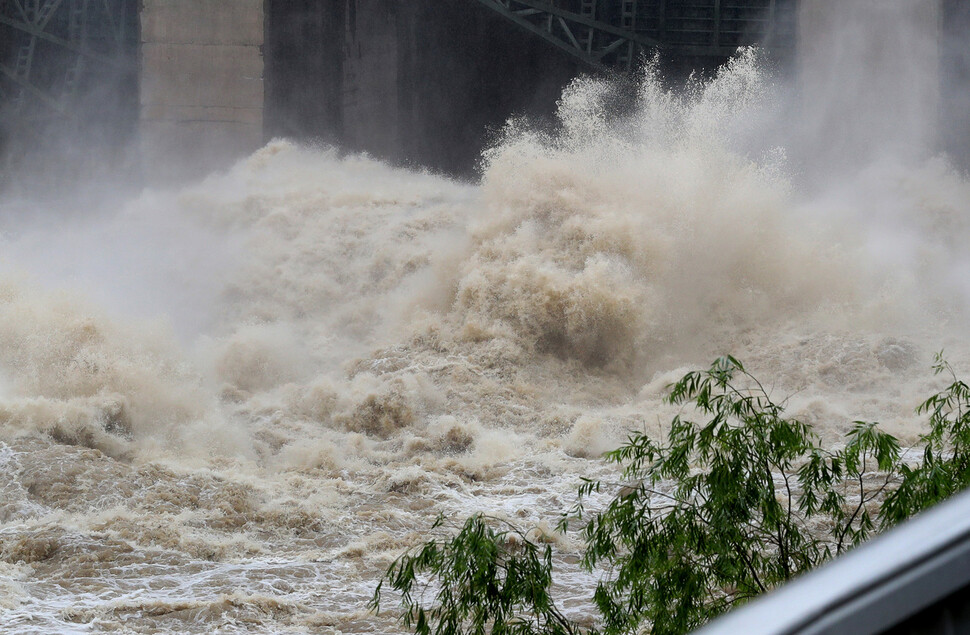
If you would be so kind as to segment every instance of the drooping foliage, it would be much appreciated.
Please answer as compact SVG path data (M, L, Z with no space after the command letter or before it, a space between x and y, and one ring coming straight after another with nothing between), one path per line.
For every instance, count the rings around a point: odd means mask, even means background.
M855 421L841 448L825 449L809 425L784 415L784 408L733 356L718 358L708 370L689 372L669 388L668 402L683 406L661 441L637 431L605 458L620 467L621 483L584 480L575 506L561 517L560 531L578 527L586 544L582 566L601 575L592 601L600 613L595 627L582 627L566 618L551 596L554 550L504 521L482 515L471 516L454 536L430 541L394 561L374 596L372 607L379 608L384 581L401 595L403 625L422 635L444 635L497 633L571 635L581 633L612 635L645 632L661 635L686 633L727 610L793 578L970 485L970 391L939 354L934 369L950 376L952 384L920 405L917 413L929 415L929 430L921 439L921 448L903 453L897 440L873 422ZM589 504L609 494L606 505Z
M582 530L588 544L583 563L591 569L605 563L613 571L598 584L594 600L603 617L605 633L631 633L646 622L657 633L684 633L731 607L773 588L869 536L875 526L868 506L892 480L900 452L896 440L872 424L856 422L843 449L833 452L824 450L808 425L789 417L735 358L724 356L703 372L690 372L670 388L669 402L692 405L700 424L682 414L675 417L662 444L641 433L632 434L624 445L606 456L608 460L623 466L624 488L603 510L588 517ZM588 480L580 489L581 502L571 514L583 519L582 499L603 486ZM865 476L874 468L886 472L877 487Z
M917 413L929 416L929 431L920 438L922 456L920 462L900 465L901 483L888 497L881 509L881 518L885 527L898 523L970 486L970 387L957 377L952 366L938 353L933 368L936 375L947 375L951 382L945 389L924 401L917 409Z
M468 518L454 537L426 542L420 549L396 560L387 572L386 581L402 595L404 625L420 635L456 635L460 633L507 635L574 635L581 631L560 613L549 593L552 580L552 550L550 545L539 545L513 526L479 515ZM425 605L423 593L427 590L421 576L430 572L437 584L436 597L431 605ZM383 580L375 591L372 605L379 606ZM444 525L444 518L439 517L432 531Z

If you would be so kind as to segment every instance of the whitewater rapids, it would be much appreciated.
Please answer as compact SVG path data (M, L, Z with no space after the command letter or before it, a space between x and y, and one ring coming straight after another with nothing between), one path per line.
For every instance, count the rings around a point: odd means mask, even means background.
M393 609L375 618L365 606L382 571L403 549L421 542L437 514L497 513L546 531L570 505L580 477L612 474L598 457L636 428L660 435L674 411L662 401L667 383L727 352L737 356L828 443L836 444L855 419L878 420L908 443L921 432L913 408L937 386L928 366L940 348L958 369L970 370L966 325L970 184L942 160L875 163L824 194L807 196L782 147L752 151L743 124L770 100L770 83L751 52L684 96L673 96L649 70L633 111L611 114L608 83L580 79L562 96L557 131L544 133L514 121L484 157L480 185L394 168L367 158L277 140L230 169L178 190L149 190L114 211L62 211L63 222L11 220L0 231L0 622L8 633L398 633ZM582 620L593 578L565 566L560 597L571 614ZM579 552L574 536L558 537L564 554Z

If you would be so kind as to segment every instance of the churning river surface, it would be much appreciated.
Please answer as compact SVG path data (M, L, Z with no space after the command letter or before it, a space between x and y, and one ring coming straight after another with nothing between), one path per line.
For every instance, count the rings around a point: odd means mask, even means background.
M613 114L610 84L579 79L563 95L554 132L513 121L483 158L481 182L473 185L280 140L190 187L148 190L112 209L3 214L0 251L0 630L12 633L399 633L393 608L375 617L365 606L382 572L401 551L424 540L434 518L484 511L537 527L560 542L564 575L559 595L570 614L582 620L595 577L569 564L581 548L575 536L555 536L550 529L572 502L580 477L614 475L599 457L636 429L660 435L675 411L662 401L667 383L724 353L734 354L827 443L837 444L854 419L878 420L908 443L921 432L913 408L937 386L928 366L941 348L958 370L970 371L966 318L970 287L970 184L943 158L889 156L807 186L813 167L780 145L753 143L752 125L779 98L753 52L746 52L711 80L675 97L648 68L640 83L636 107Z

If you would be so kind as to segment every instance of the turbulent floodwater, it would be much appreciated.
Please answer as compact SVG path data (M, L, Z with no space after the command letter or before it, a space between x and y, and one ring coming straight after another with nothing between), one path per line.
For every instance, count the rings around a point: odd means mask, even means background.
M660 433L673 413L662 401L666 383L726 352L738 356L829 443L837 443L854 419L877 419L908 442L920 432L912 408L936 386L927 367L941 347L959 369L970 363L966 326L970 185L942 160L873 162L829 188L807 188L782 147L753 149L744 119L771 101L771 85L749 53L708 83L675 98L648 72L635 110L612 116L608 85L581 79L562 98L559 130L541 134L514 122L484 158L482 184L473 186L280 140L191 188L146 191L119 209L5 216L0 272L0 618L4 632L336 633L397 632L393 610L375 618L365 606L384 567L407 546L417 544L440 512L459 518L478 509L546 528L570 505L581 476L610 474L597 455L620 443L630 428ZM594 579L564 564L562 598L577 618ZM559 538L565 558L579 546L568 536Z

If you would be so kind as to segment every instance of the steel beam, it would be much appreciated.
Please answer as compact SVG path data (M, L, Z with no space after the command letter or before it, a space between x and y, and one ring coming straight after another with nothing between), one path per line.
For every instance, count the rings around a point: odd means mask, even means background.
M0 23L24 32L35 37L57 45L98 62L123 69L129 68L132 64L120 58L109 57L93 51L83 46L44 31L31 23L14 20L6 16L0 15Z
M742 0L726 3L721 0L708 0L694 5L668 2L664 0L615 0L612 5L619 13L597 11L597 0L579 0L579 14L561 8L552 0L477 0L482 4L573 56L591 68L630 70L639 51L663 50L667 55L724 59L736 54L738 45L760 45L770 49L791 49L791 43L779 43L775 35L775 25L782 13L776 6L777 0L758 1ZM736 17L729 10L744 9L743 21L752 24L766 22L765 28L757 32L764 38L739 36ZM703 29L678 27L685 20L690 20L690 7L706 9ZM763 17L754 17L757 10L764 10Z
M0 73L6 77L22 89L30 93L41 102L59 114L66 115L64 106L61 102L35 86L25 79L17 76L17 73L4 65L0 64Z
M516 24L576 58L589 67L598 70L604 70L620 65L625 71L630 69L636 51L662 48L662 43L652 38L595 19L595 2L584 5L584 15L570 12L540 0L477 0L482 4ZM616 53L615 64L608 64L606 58ZM622 53L625 46L628 53L625 57Z

